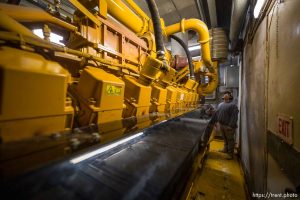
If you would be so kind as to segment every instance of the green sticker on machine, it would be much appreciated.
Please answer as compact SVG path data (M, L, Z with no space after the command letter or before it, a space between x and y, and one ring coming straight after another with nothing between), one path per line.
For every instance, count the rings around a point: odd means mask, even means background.
M112 85L107 85L106 88L106 94L111 95L121 95L121 92L122 88L118 86Z

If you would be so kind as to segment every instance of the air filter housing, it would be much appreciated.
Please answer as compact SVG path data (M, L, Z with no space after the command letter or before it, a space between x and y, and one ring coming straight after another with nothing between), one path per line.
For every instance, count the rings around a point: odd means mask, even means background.
M228 55L228 38L224 29L222 28L214 28L209 30L210 37L210 41L211 55L213 61L218 60L218 61L222 60L226 60Z

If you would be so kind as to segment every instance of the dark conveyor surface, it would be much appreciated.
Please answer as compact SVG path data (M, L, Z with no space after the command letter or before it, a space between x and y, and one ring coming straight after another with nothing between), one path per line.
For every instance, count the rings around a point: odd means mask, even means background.
M194 159L198 152L199 148L199 141L207 123L205 120L199 120L200 111L198 110L192 112L147 128L137 133L133 134L135 138L106 151L102 152L108 145L96 147L80 154L15 178L1 183L1 194L14 199L70 199L74 200L81 199L107 199L111 200L116 199L177 199L179 196L191 172ZM197 119L192 121L181 120L184 118L192 118ZM82 156L90 155L91 151L94 155L84 159Z

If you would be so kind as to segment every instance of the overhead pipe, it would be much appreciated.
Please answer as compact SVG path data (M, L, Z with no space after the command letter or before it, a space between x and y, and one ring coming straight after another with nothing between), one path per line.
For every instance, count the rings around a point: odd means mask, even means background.
M107 13L108 13L114 18L123 24L129 29L138 35L142 35L148 31L149 22L149 18L146 14L142 14L141 10L134 9L138 7L138 6L133 4L135 3L133 2L128 1L128 5L132 7L133 9L134 10L130 9L122 0L105 0L107 5ZM78 0L86 9L91 10L98 6L98 7L102 5L100 4L99 6L99 0ZM134 11L132 10L136 11L136 13L132 12Z
M229 34L229 38L231 42L231 45L230 50L234 50L236 47L240 31L241 31L242 26L244 19L246 15L247 8L248 6L249 0L233 0L232 4L231 17L230 30Z
M189 70L190 74L190 79L194 80L195 78L194 71L194 67L192 61L192 57L190 51L189 52L188 48L187 44L186 44L178 37L174 35L170 35L170 39L171 38L178 42L183 48L185 52L188 59Z
M127 5L122 2L122 0L105 0L107 1L107 5L108 13L110 14L119 21L134 32L139 35L143 35L148 29L148 24L147 20L140 17L135 14Z
M206 20L203 8L202 1L198 0L194 0L194 1L196 5L199 16L202 21L206 22Z
M218 23L217 25L217 20L216 5L216 1L214 0L210 0L208 1L207 2L208 10L210 22L210 27L213 28L217 27Z
M63 27L68 30L75 31L77 31L77 27L70 24L59 19L55 17L54 17L43 10L37 8L27 7L23 6L6 4L0 3L0 10L4 13L16 20L22 22L40 22L44 21L55 24L59 26Z
M125 1L131 8L133 10L141 17L146 20L149 21L150 19L148 15L132 0L125 0Z
M210 41L209 33L208 29L205 23L198 19L182 19L181 22L165 27L165 34L168 36L178 32L185 32L185 31L190 29L196 31L198 34L199 39L198 42L199 42L201 46L202 58L203 62L207 68L211 71L213 70L210 50L209 39Z
M202 84L198 87L199 91L198 90L199 94L204 95L204 96L210 93L211 93L217 88L218 84L218 71L217 67L218 63L216 62L212 62L211 57L209 41L210 41L209 32L207 27L205 23L200 20L196 19L189 19L187 20L183 19L180 23L174 24L167 27L165 27L165 34L168 36L178 32L185 32L185 31L190 29L196 31L198 34L199 39L198 43L199 42L201 46L202 60L204 65L208 68L210 73L209 76L209 83L207 84Z

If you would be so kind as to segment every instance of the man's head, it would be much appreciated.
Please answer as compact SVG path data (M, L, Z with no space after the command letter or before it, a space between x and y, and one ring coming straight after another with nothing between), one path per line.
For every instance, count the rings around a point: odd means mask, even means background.
M230 95L228 94L224 94L223 98L224 100L224 102L229 102L230 100Z
M225 91L223 97L224 102L230 102L230 101L232 98L231 92L229 91Z

